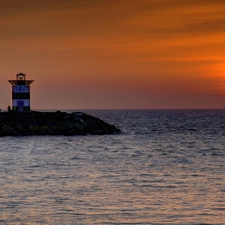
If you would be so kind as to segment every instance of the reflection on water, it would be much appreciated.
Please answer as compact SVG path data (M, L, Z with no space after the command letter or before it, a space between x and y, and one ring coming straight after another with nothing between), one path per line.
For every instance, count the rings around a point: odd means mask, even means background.
M115 124L119 124L124 133L120 135L94 136L56 137L5 137L0 139L0 206L1 210L0 222L4 224L207 224L223 224L225 220L225 164L224 123L221 119L225 115L224 111L214 111L210 114L206 111L181 111L93 111L92 113ZM220 116L215 117L215 113Z

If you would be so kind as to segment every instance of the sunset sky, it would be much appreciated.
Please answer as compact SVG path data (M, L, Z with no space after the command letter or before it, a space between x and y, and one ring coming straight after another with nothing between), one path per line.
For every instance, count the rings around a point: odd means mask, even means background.
M0 44L1 48L0 59L0 108L4 111L11 102L11 84L6 81L15 78L17 73L25 73L28 79L34 79L31 88L31 109L136 109L187 108L225 108L225 0L219 0L0 0Z

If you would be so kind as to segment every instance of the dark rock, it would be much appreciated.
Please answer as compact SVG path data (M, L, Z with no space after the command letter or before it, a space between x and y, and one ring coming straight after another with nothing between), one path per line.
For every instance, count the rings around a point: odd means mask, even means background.
M7 112L0 112L0 136L30 135L64 135L68 136L75 135L79 135L94 134L99 135L120 133L121 131L113 125L107 123L103 121L98 118L86 114L82 112L67 113L58 111L54 112L36 112L38 111L22 112L11 111Z

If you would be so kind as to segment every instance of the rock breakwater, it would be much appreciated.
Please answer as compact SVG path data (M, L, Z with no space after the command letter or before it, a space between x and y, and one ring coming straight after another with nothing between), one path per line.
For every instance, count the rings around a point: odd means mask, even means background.
M109 124L98 118L86 114L82 112L78 112L70 113L58 111L54 112L37 112L39 111L21 112L10 111L8 112L0 112L0 136L5 136L28 135L67 135L65 136L74 135L84 135L88 134L99 135L111 134L120 133L121 131L113 125Z

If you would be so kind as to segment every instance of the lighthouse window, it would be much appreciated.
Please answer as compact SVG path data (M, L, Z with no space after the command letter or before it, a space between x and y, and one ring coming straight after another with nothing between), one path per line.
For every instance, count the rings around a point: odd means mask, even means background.
M21 85L22 86L17 86L13 87L13 91L16 92L30 92L30 87L29 86Z

